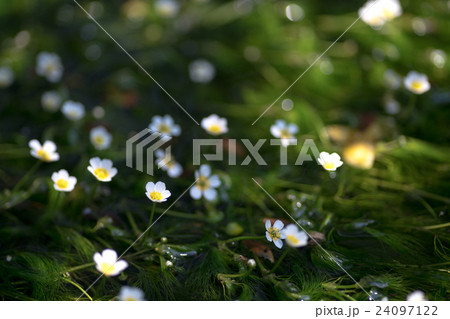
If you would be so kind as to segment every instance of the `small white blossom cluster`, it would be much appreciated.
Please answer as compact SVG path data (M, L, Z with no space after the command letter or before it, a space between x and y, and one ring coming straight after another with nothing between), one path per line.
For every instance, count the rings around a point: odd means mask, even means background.
M276 220L273 225L272 225L270 220L266 220L265 224L266 232L266 238L269 242L273 242L277 248L283 248L283 239L290 247L302 247L308 245L308 236L306 232L302 231L294 224L290 224L284 229L284 223L279 220Z

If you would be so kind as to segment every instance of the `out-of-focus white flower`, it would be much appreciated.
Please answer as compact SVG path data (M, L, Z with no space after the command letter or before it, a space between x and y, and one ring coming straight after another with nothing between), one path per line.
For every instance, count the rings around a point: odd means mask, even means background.
M295 4L290 4L286 6L285 11L286 17L291 21L297 21L301 20L304 16L304 11L299 5Z
M190 189L190 194L193 199L199 199L203 196L207 201L213 201L217 196L217 190L215 189L221 185L221 181L217 175L211 175L211 169L209 165L205 164L201 165L199 170L195 172L195 176L197 180L196 184Z
M254 259L250 259L247 261L247 265L251 268L254 268L256 265L256 261Z
M104 182L108 182L112 180L112 179L117 173L117 169L113 167L113 165L112 161L108 159L103 159L102 161L99 157L95 157L90 159L90 166L88 166L88 170L95 176L97 180Z
M56 151L56 146L54 142L50 141L45 141L43 145L41 145L39 141L38 141L34 139L29 142L29 146L31 149L30 153L34 157L46 162L51 162L60 160L59 159L59 155Z
M165 115L162 117L157 115L152 117L152 121L149 125L149 129L153 132L158 132L164 135L171 136L176 136L180 135L181 131L181 129L179 125L175 124L173 118L169 115Z
M384 72L383 80L386 87L393 90L397 90L401 86L402 82L402 77L394 71L390 69L389 69Z
M112 136L105 128L101 126L97 126L97 127L92 128L90 132L90 140L93 146L98 150L103 150L109 148L112 140Z
M5 88L9 86L13 83L14 79L14 74L13 70L9 67L8 66L4 66L0 68L0 88Z
M343 163L340 159L340 156L336 153L334 153L330 154L326 152L322 152L321 151L320 156L317 160L323 167L325 169L328 171L336 171L337 168L343 165Z
M425 296L424 292L419 290L417 290L407 295L407 301L426 301L428 300Z
M358 11L359 15L364 22L375 28L380 27L389 21L401 15L402 13L402 9L399 0L372 0L365 3Z
M368 169L372 168L375 158L375 148L373 143L365 142L355 142L345 146L343 150L343 156L346 163L355 167L362 169Z
M128 267L128 263L123 260L117 260L117 254L115 250L109 249L105 249L101 254L97 252L95 253L93 258L96 264L96 269L100 272L107 276L116 276L120 274L124 270Z
M158 181L156 184L152 182L148 182L146 185L146 194L149 199L154 202L158 202L159 203L167 201L167 197L168 199L171 195L171 192L168 190L166 190L166 186L164 182Z
M281 220L276 220L273 226L272 227L271 222L270 220L266 220L265 224L266 232L266 237L269 242L273 242L274 243L276 247L281 249L283 245L282 239L286 238L284 233L282 230L284 226L283 222L279 221Z
M62 107L62 113L70 120L75 121L79 120L84 117L85 113L85 108L83 104L78 102L70 101L71 100L64 102L63 106Z
M62 169L57 172L54 172L51 177L51 178L54 183L54 189L58 191L69 192L73 190L77 182L77 181L76 177L70 176L69 176L68 172L64 169Z
M200 83L208 83L214 78L215 74L215 68L213 64L206 60L202 59L199 59L194 61L189 64L189 71L190 77L193 82Z
M171 18L177 15L177 14L179 10L179 5L176 1L172 0L157 0L155 3L155 9L158 15L164 17Z
M60 108L62 100L60 94L54 91L48 91L44 93L43 93L41 97L41 103L43 108L47 111L51 112L55 112Z
M64 69L61 62L60 58L57 54L53 53L46 52L42 52L38 54L37 59L36 72L38 75L46 77L48 81L53 83L57 82L61 79Z
M407 75L404 80L404 84L407 89L412 92L416 94L422 94L426 92L430 89L430 83L429 83L427 75L419 73L415 71L410 71Z
M145 301L144 292L140 289L136 287L122 286L118 297L120 301Z
M165 266L169 268L173 267L173 263L172 262L168 260L169 261L166 261L165 265L167 265Z
M213 114L203 119L202 118L201 124L202 128L204 128L209 134L214 135L219 135L228 132L227 121L228 120L224 118L220 118L217 114Z
M270 126L270 131L273 136L281 139L281 144L285 147L286 147L291 144L295 144L296 143L294 135L298 132L298 126L294 124L288 124L283 120L277 120L274 125Z
M104 117L105 113L105 111L103 107L101 106L95 106L92 110L92 115L97 119L102 119Z
M155 153L157 164L162 170L166 171L169 177L175 178L180 176L183 170L181 165L177 162L175 160L172 154L168 153L166 155L166 152L160 149L159 149L155 151Z
M296 225L294 224L289 224L283 231L285 237L285 241L289 246L294 247L302 247L307 245L308 243L308 236L304 231L300 231Z

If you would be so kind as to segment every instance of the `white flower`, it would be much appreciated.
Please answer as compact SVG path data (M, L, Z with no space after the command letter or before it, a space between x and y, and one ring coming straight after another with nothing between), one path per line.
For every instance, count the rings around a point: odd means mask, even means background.
M375 28L380 27L389 21L401 15L402 13L402 9L399 0L372 0L365 3L358 11L359 15L364 22Z
M283 120L277 120L274 125L270 126L270 131L273 136L281 139L281 144L285 147L286 147L291 144L295 144L296 143L294 135L298 132L298 126L294 124L289 124L289 125Z
M60 107L62 100L61 96L56 92L54 91L46 91L41 97L41 102L42 106L46 111L53 112L57 111Z
M158 149L155 153L156 158L158 167L167 172L168 176L175 178L180 176L183 170L181 165L177 162L175 160L172 155L172 154L166 152L160 149Z
M108 182L112 180L112 179L117 173L117 169L113 167L113 165L112 161L108 159L103 159L102 161L99 157L95 157L90 159L90 166L88 166L88 170L97 178L97 180L104 182Z
M57 82L61 79L64 69L60 60L59 56L53 53L42 52L38 54L37 59L36 72L38 75L45 76L47 80L53 83Z
M159 15L164 17L171 18L173 17L178 13L179 9L179 4L176 2L172 0L157 0L155 3L155 9L158 14Z
M284 225L280 220L276 220L272 228L271 222L268 218L265 223L266 233L266 237L269 242L273 242L274 243L276 247L281 249L283 245L282 239L285 239L285 235L283 231L282 230L284 226Z
M105 249L101 254L97 252L95 253L93 258L96 264L96 269L100 272L107 276L115 276L119 275L122 271L128 267L128 263L123 260L117 260L117 254L115 250L109 249Z
M407 295L407 301L426 301L428 300L425 296L424 292L419 290L417 290Z
M195 172L195 176L197 180L196 184L190 189L190 194L193 199L199 199L203 196L207 201L213 201L217 196L217 190L215 189L221 185L221 181L217 175L211 175L211 169L209 165L203 164L205 165L201 165L199 170Z
M422 94L426 92L430 89L430 83L429 83L427 75L419 73L415 71L410 71L407 75L404 80L404 84L407 89L412 92L416 94Z
M158 132L164 135L171 136L176 136L180 135L181 131L181 130L180 126L175 124L171 116L169 115L165 115L164 117L158 116L153 116L152 121L149 126L149 129L154 132Z
M70 120L75 121L79 120L84 117L85 113L85 109L83 104L78 102L70 101L65 101L62 107L62 113Z
M208 61L203 59L199 59L194 61L189 64L189 71L190 77L193 82L200 83L207 83L211 81L214 77L215 75L215 68L213 64L212 64Z
M329 171L336 171L337 168L343 165L343 163L340 159L340 156L336 153L328 154L330 153L325 152L321 152L320 154L320 158L317 159L318 161L324 168L325 169Z
M103 150L109 148L112 140L112 136L111 135L105 128L101 126L97 126L97 127L91 129L90 134L90 140L95 149L99 150Z
M296 225L294 224L289 224L283 231L285 237L285 241L289 246L296 247L302 247L307 245L308 243L308 236L304 231L300 231Z
M247 265L251 268L254 268L256 265L256 261L254 259L250 259L247 261Z
M152 182L148 182L146 185L146 194L149 199L154 202L158 202L159 203L167 201L167 197L168 199L171 195L171 192L168 190L166 190L166 186L164 182L158 181L156 184Z
M219 135L228 132L227 124L227 120L225 118L221 118L217 115L216 114L212 114L212 115L202 119L201 124L202 128L204 128L209 134L214 135Z
M168 260L169 261L166 261L165 265L167 265L165 266L169 268L173 267L173 263L172 262Z
M14 79L14 75L13 71L10 67L6 66L0 68L0 88L5 88L9 86L13 83Z
M29 142L29 146L31 149L30 153L34 157L46 162L51 162L60 160L59 159L59 155L56 151L56 146L54 142L50 141L45 141L43 145L41 145L39 141L38 141L34 139Z
M118 297L120 301L145 301L144 292L140 289L136 287L122 286Z
M70 176L69 176L68 172L64 169L62 169L57 172L54 172L51 177L52 181L54 182L54 186L55 190L60 191L69 192L73 190L77 182L77 181L76 177Z

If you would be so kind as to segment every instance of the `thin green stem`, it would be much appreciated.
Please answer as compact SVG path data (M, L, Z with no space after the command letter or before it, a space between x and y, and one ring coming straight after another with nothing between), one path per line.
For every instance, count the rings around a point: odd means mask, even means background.
M289 248L285 249L285 250L281 256L278 260L274 267L271 269L269 273L274 273L276 269L277 269L289 252L290 248Z
M450 221L449 223L445 223L436 225L426 226L422 228L428 230L435 229L449 227L450 225Z
M92 263L89 263L77 266L70 268L67 270L65 271L69 273L84 269L94 266L95 266L95 262L90 262Z
M264 236L239 236L223 241L220 242L223 243L229 243L237 241L246 240L258 240L263 239L266 237Z
M156 206L156 202L153 202L153 204L151 212L149 221L148 226L146 230L145 235L143 237L143 242L145 243L146 241L151 228L155 211Z
M20 189L23 185L29 178L39 167L41 165L42 161L38 160L31 168L14 187L12 190L12 193L14 193Z
M85 295L92 301L93 301L93 300L89 294L80 286L76 283L66 278L63 278L63 280L71 284L76 287Z
M141 232L138 228L135 221L133 216L132 215L130 211L127 211L126 214L128 220L135 235L136 236L138 236L142 233Z

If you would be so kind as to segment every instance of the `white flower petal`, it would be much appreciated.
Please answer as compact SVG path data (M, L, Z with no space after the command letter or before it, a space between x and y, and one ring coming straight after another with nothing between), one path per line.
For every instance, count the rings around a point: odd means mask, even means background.
M216 188L220 186L221 184L220 178L216 175L212 175L209 179L210 185L210 187Z
M155 186L155 191L161 193L166 189L165 183L164 183L160 181L158 181Z
M211 188L207 190L203 192L203 194L206 200L210 201L214 200L217 196L217 191L215 189Z
M202 166L201 164L199 171L200 171L200 175L207 177L209 177L211 173L211 169L209 165L205 164L203 164Z
M190 194L192 198L197 200L201 198L202 194L202 192L194 185L190 190Z

